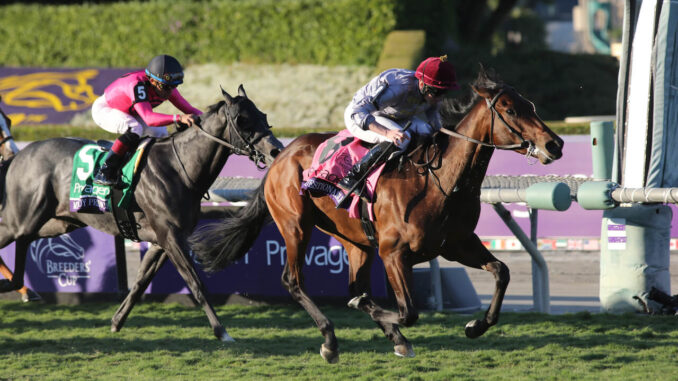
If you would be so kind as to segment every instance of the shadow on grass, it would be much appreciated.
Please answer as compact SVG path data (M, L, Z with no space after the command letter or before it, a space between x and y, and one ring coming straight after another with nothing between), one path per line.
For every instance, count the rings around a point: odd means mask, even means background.
M198 351L210 355L225 351L232 355L248 354L255 357L282 356L297 356L305 351L317 353L323 340L311 319L301 308L294 306L224 306L216 309L221 322L237 341L233 343L223 343L212 337L206 318L200 309L155 303L138 305L137 313L133 310L122 332L112 333L108 331L110 319L117 306L109 304L91 304L79 306L30 306L3 304L4 318L0 318L0 329L17 334L35 333L35 338L16 338L6 335L2 346L4 352L17 354L30 353L60 354L138 352L144 353L161 351L175 353ZM498 325L491 328L484 336L473 340L465 337L463 327L470 320L483 317L481 312L472 316L447 313L424 313L415 326L400 329L414 346L415 352L449 350L459 351L498 350L505 351L538 349L552 344L566 348L589 348L603 346L624 346L638 351L655 348L678 346L675 327L675 317L592 314L584 313L556 316L534 313L503 313ZM390 353L393 346L366 315L347 308L321 307L335 325L341 353ZM78 330L95 330L92 336L78 333L74 336L63 334L64 339L50 338L63 330ZM190 328L197 335L187 338L183 332L173 337L171 333ZM16 307L21 313L7 311L6 307Z

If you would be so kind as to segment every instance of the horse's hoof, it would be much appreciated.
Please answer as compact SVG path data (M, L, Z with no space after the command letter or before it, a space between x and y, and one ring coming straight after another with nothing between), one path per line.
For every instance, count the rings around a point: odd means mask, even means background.
M481 320L473 320L466 324L465 329L465 333L467 337L472 339L480 336L487 331L488 325L485 321Z
M110 326L112 327L110 328L111 332L119 332L120 330L118 326L114 324Z
M320 354L328 363L333 364L338 362L339 360L339 353L340 352L331 350L324 345L326 344L321 344Z
M30 289L27 289L27 291L25 294L21 294L21 298L22 302L26 303L27 302L37 301L41 301L42 299L39 294L38 294Z
M223 326L220 325L214 328L214 334L220 341L225 342L235 342L235 341L226 331L223 327Z
M235 342L235 338L234 340L226 331L224 331L220 338L219 337L220 341L225 342Z
M348 307L360 310L360 305L363 300L368 298L368 297L367 293L363 293L362 295L352 298L348 303Z
M415 352L414 354L413 346L409 343L405 344L397 345L394 346L394 354L399 357L406 357L411 358L415 357Z

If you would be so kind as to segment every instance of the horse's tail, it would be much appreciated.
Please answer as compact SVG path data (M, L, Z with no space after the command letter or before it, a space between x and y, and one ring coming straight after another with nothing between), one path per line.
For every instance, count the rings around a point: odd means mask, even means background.
M197 230L189 238L192 250L196 258L203 266L206 271L213 272L223 269L245 255L256 239L264 226L272 220L264 196L264 187L266 178L264 178L246 206L241 208L233 217L226 218L219 222L208 224Z

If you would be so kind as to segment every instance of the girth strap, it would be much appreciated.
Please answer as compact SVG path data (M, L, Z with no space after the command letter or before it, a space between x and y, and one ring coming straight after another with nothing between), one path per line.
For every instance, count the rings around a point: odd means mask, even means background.
M360 212L360 221L367 238L373 248L378 248L378 242L376 236L376 230L373 222L369 218L368 203L361 199L360 200L361 209Z

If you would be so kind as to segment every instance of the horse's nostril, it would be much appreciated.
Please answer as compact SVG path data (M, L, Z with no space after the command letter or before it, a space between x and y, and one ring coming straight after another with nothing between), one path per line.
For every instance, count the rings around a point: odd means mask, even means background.
M274 150L273 148L270 152L271 157L275 158L281 151L279 149L275 148Z
M551 141L547 143L546 143L545 147L550 154L559 159L562 155L561 145L560 147L555 141Z

